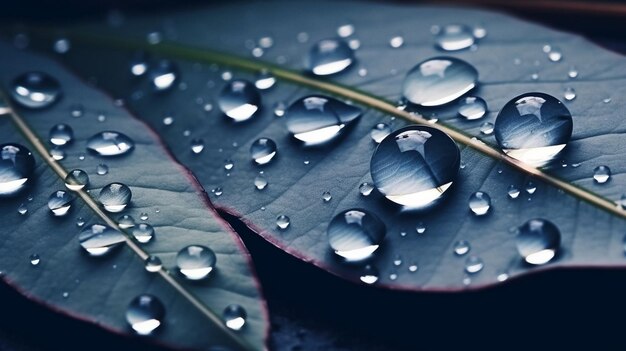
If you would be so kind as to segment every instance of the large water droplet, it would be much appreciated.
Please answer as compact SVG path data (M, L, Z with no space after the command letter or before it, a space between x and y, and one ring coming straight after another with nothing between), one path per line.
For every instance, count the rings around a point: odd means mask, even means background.
M454 254L458 256L462 256L466 254L471 250L471 246L469 242L465 240L460 240L456 242L455 243L453 247Z
M484 99L477 97L467 97L460 100L460 103L458 111L459 115L467 120L474 120L482 118L485 114L487 110L487 105Z
M372 129L370 133L371 138L375 141L373 142L379 143L387 136L392 132L391 128L388 124L384 123L377 123Z
M178 69L174 63L170 61L166 60L160 60L155 67L150 70L150 79L156 91L163 91L167 90L171 88L178 77Z
M58 100L61 95L61 88L59 82L51 76L42 72L28 72L16 77L12 83L12 88L11 93L14 100L21 105L28 108L36 109L48 107Z
M391 201L412 208L423 208L434 204L452 184L457 176L460 164L460 152L456 144L449 136L437 129L431 127L414 125L402 128L391 134L381 142L371 158L370 171L376 188Z
M79 169L75 169L70 171L69 171L65 178L65 184L67 188L73 191L78 191L84 188L89 182L89 178L88 174L84 171Z
M484 268L484 264L483 260L479 257L475 256L469 256L465 263L465 271L470 274L474 274L479 272Z
M311 49L307 58L306 65L309 71L316 75L322 76L329 75L341 72L352 64L354 60L354 53L352 48L344 40L338 39L325 39L317 42Z
M455 51L468 48L474 44L475 39L472 28L461 24L450 24L440 28L440 29L436 36L436 46L440 49L446 51Z
M61 191L56 191L51 194L48 199L48 207L52 213L56 216L64 216L69 210L71 206L71 202L73 201L73 196L67 192L60 190Z
M146 271L153 273L158 272L162 267L162 262L160 258L157 256L151 255L146 258L145 263L144 261Z
M370 257L380 246L386 234L386 229L385 225L378 216L365 210L359 209L350 209L337 214L328 225L327 234L330 246L336 254L344 258L349 261L361 260Z
M535 265L541 265L546 263L554 258L560 246L561 237L560 232L556 225L544 219L532 219L525 223L520 227L516 238L516 242L518 251L522 257L527 263Z
M595 182L599 184L603 184L610 180L611 175L611 171L609 167L607 166L602 165L595 168L594 171L593 177Z
M534 92L520 95L514 98L505 105L498 114L495 124L495 135L498 143L505 153L514 158L534 166L541 166L553 159L565 147L571 136L573 127L572 117L569 111L560 100L547 94Z
M289 131L297 139L302 141L309 146L326 142L334 138L349 124L354 122L361 116L362 110L330 97L315 95L305 97L297 100L290 105L286 112L286 124Z
M455 100L476 86L478 78L478 71L470 64L462 60L451 57L435 57L419 63L407 73L403 85L403 96L409 101L414 104L424 106L438 106Z
M103 206L106 211L113 213L122 212L131 201L132 193L129 187L124 184L120 183L110 183L102 188L99 195L99 201Z
M244 308L237 304L233 304L226 307L222 313L222 317L226 326L230 329L237 331L244 327L246 322L247 314Z
M21 145L13 143L0 145L0 196L8 196L13 195L25 188L27 183L32 177L35 166L35 160L29 149Z
M125 236L120 232L106 225L100 224L94 224L83 229L80 233L78 238L81 246L92 256L101 256L107 254L114 248L125 241Z
M284 230L288 228L290 224L290 219L288 216L284 215L279 215L276 220L276 224L279 229Z
M246 80L234 80L225 85L218 98L218 103L222 112L235 121L239 122L247 120L253 116L257 112L261 105L261 96L255 86Z
M176 264L181 274L190 280L200 280L207 277L215 267L217 258L214 252L210 248L199 245L190 245L180 250L176 257Z
M134 141L123 133L112 131L105 131L98 133L87 140L87 149L90 151L95 153L100 156L116 156L125 154L131 151L134 147Z
M64 124L57 124L52 127L49 133L49 139L51 143L57 146L63 146L71 142L73 138L73 132L72 128L68 125Z
M469 199L469 208L475 215L480 216L485 215L489 211L491 204L491 198L487 193L478 191L472 194Z
M255 163L261 165L269 163L273 159L277 152L277 148L276 144L272 139L266 138L259 138L253 142L250 148L250 152L251 156Z
M139 243L143 243L144 244L150 242L154 236L155 232L153 227L151 225L144 223L140 223L140 224L133 228L132 233L135 238Z
M154 296L146 294L142 294L132 300L126 310L126 320L135 332L140 335L151 335L161 324L165 315L165 308L161 301Z

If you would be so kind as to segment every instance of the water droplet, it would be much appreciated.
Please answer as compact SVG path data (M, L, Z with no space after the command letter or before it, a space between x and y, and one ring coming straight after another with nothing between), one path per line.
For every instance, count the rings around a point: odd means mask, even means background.
M372 178L377 189L390 200L396 203L413 208L423 208L434 204L452 184L458 174L460 162L460 153L456 144L449 136L437 129L431 127L414 125L402 128L391 134L381 142L372 157L370 167Z
M105 164L99 164L96 169L96 173L99 175L104 175L108 174L109 170L109 167Z
M478 78L478 72L473 66L466 62L456 58L450 57L435 57L419 63L408 72L404 80L403 87L403 96L409 101L414 104L424 106L438 106L455 100L476 86Z
M568 72L568 77L573 79L578 77L579 72L578 71L576 68L577 67L571 67Z
M126 320L135 332L140 335L151 335L161 324L165 315L165 308L161 301L154 296L147 294L143 294L134 298L130 303L126 311Z
M389 45L393 48L399 48L403 46L404 44L404 39L402 36L398 35L393 37L389 40Z
M402 260L400 255L396 255L396 256L393 261L393 265L396 266L396 267L401 265L402 264Z
M124 229L128 229L134 227L136 223L133 217L129 215L123 215L118 218L118 224L120 228Z
M487 105L484 99L477 97L467 97L460 100L459 108L458 111L459 115L467 120L474 120L482 118L486 113L487 109Z
M260 174L256 176L254 180L254 184L257 190L263 190L267 187L268 183L267 179L262 175Z
M327 191L322 193L322 198L324 202L328 202L331 201L332 197L331 193Z
M595 168L594 167L594 172L593 177L595 182L599 184L601 184L605 183L610 180L611 175L611 171L609 167L607 166L602 165Z
M284 215L279 215L276 220L276 224L279 229L284 230L288 228L290 224L290 219L288 216Z
M147 221L149 218L148 214L144 212L143 211L140 215L140 220L145 221Z
M71 142L73 138L73 131L71 127L65 124L57 124L52 127L49 133L49 139L51 143L57 146L62 146L67 144Z
M348 124L353 123L361 116L362 110L330 97L315 95L302 98L297 100L290 105L286 112L286 120L287 128L294 137L308 145L320 144L328 141L336 137Z
M92 256L101 256L106 254L125 241L125 236L120 232L106 225L100 224L94 224L83 229L80 233L78 238L81 246Z
M484 263L482 259L476 256L469 256L465 263L465 271L470 274L474 274L480 272L484 267Z
M380 246L386 234L386 227L379 217L372 213L361 209L350 209L337 214L330 222L327 229L327 234L330 246L336 254L350 261L362 260L371 256Z
M481 39L487 36L487 31L485 27L481 24L480 25L476 25L473 29L473 36L477 39Z
M33 266L35 266L39 265L40 261L40 256L37 254L31 254L29 257L30 264Z
M552 223L543 219L532 219L523 224L519 229L516 239L516 243L518 251L522 257L527 263L535 265L541 265L546 263L554 258L560 246L561 235L559 229Z
M76 223L77 227L81 227L85 224L85 220L81 217L78 217L76 221Z
M65 184L67 188L73 191L78 191L84 188L89 183L89 179L88 175L85 171L78 169L74 169L69 172L65 178Z
M530 195L532 195L537 189L537 187L534 182L530 181L528 181L525 186L525 191Z
M160 258L157 256L151 255L149 256L148 256L144 262L145 268L147 272L153 273L158 272L162 267L162 262Z
M393 281L397 280L398 276L398 274L396 273L392 273L389 275L389 279Z
M354 60L353 48L343 40L339 39L325 39L317 42L311 49L307 58L305 66L314 74L320 76L336 74L342 71L351 65Z
M355 29L353 25L351 24L346 24L339 26L337 29L337 34L341 37L348 37L354 34Z
M203 151L204 147L204 140L202 139L192 139L191 142L191 150L194 154L198 154Z
M134 141L124 134L113 131L103 131L92 136L87 142L87 150L91 151L100 156L116 156L125 154L129 152L133 149L135 144Z
M26 215L28 211L28 209L25 204L23 204L23 203L19 205L17 211L20 215Z
M142 76L147 72L149 65L148 67L147 57L145 53L141 52L138 52L133 58L130 62L130 70L132 75L137 77Z
M131 201L132 193L129 187L124 184L115 182L104 186L101 190L99 194L99 202L101 203L105 210L111 213L117 213L123 211L130 202Z
M14 100L19 104L24 107L35 109L45 108L51 105L58 100L61 95L61 88L59 82L51 76L42 72L28 72L17 77L13 80L11 93Z
M480 132L485 135L490 135L493 133L494 129L494 124L490 122L485 122L481 125L480 130Z
M572 134L573 124L571 114L561 101L547 94L534 92L523 94L512 99L502 108L497 117L495 124L495 135L498 143L505 153L514 158L534 166L540 166L544 165L554 158L566 145Z
M29 149L21 145L13 143L9 143L0 145L0 196L10 196L16 194L26 187L27 183L32 178L35 165L35 160Z
M520 191L518 187L514 185L509 185L507 193L508 195L511 199L515 199L519 196L520 192Z
M66 38L60 38L56 40L55 40L53 45L53 49L56 53L60 54L64 54L66 53L70 50L71 46L71 42Z
M462 256L470 252L471 248L471 246L469 242L465 240L458 240L460 241L456 241L453 247L454 254L458 256Z
M60 190L54 192L49 196L48 201L48 207L52 213L56 216L64 216L69 210L71 206L71 202L73 201L73 196L65 191Z
M140 243L144 244L150 242L154 236L155 232L153 227L151 225L144 223L140 223L140 224L133 228L132 233L136 240Z
M164 126L169 126L173 124L175 120L171 115L164 116L162 121Z
M377 123L372 129L370 133L371 138L375 141L373 142L379 143L387 136L392 132L391 128L388 124L384 123Z
M218 104L223 113L227 115L230 118L237 122L245 121L252 117L259 109L261 104L261 96L255 86L246 80L234 80L225 85L218 98Z
M165 91L171 88L174 84L178 77L178 69L176 65L172 62L167 60L162 60L157 63L157 65L151 69L149 73L150 77L153 87L156 91Z
M419 222L416 227L416 230L417 234L421 234L425 233L426 229L426 225L423 222Z
M503 282L509 279L509 274L505 272L502 272L498 274L496 278L498 282Z
M283 117L285 113L286 109L286 105L284 102L280 101L278 102L276 102L273 106L274 115L277 117Z
M610 103L611 102L611 98L610 97L608 98L603 99L603 103Z
M148 43L152 45L159 44L162 40L162 35L161 33L157 31L152 31L154 32L150 32L146 35L146 39Z
M351 39L348 41L348 45L350 49L355 50L359 49L361 45L361 44L360 40L356 39Z
M360 277L359 278L363 283L368 284L373 284L377 282L379 278L379 272L377 268L371 265L366 265L361 273Z
M255 85L257 89L261 90L265 90L269 89L274 86L276 82L276 78L268 71L264 70L264 71L259 72L255 78Z
M234 168L234 162L232 160L228 159L224 161L224 168L226 171L230 171L231 170Z
M408 266L408 267L409 272L413 272L412 273L417 271L418 269L418 265L416 264L412 264Z
M57 147L54 148L50 150L50 155L54 160L59 161L64 159L66 155L65 151Z
M371 184L367 182L363 182L365 183L360 184L359 189L360 194L363 196L369 196L372 192L374 188L375 187Z
M478 191L472 194L469 199L469 207L472 212L477 216L481 216L486 214L489 210L491 205L491 198L487 193Z
M65 299L69 298L69 295L71 295L67 292L63 292L62 295L63 298Z
M273 159L277 152L277 146L275 142L271 139L267 138L259 138L253 142L250 148L250 153L253 160L256 164L263 165L269 163Z
M547 52L549 60L553 62L557 62L561 61L563 55L559 48L552 46L549 51L550 52Z
M574 89L575 88L569 87L564 90L564 97L567 101L571 101L575 99L576 97L576 93Z
M223 191L221 187L217 187L213 189L213 194L214 192L215 196L219 196L218 197L222 195L223 193Z
M190 280L200 280L207 277L215 267L217 258L214 252L208 247L197 245L190 245L180 250L176 257L176 263L181 274Z
M244 327L246 322L247 314L244 308L237 304L233 304L226 307L223 312L222 316L224 323L229 329L237 331Z
M455 51L468 48L474 44L475 38L472 29L466 25L456 24L449 24L441 28L436 35L436 46L440 49L446 51Z

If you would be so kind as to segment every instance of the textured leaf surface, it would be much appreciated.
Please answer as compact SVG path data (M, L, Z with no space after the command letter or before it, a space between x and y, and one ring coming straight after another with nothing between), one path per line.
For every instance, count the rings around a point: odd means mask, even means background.
M236 303L244 306L248 314L248 325L238 334L256 349L264 348L268 324L265 304L250 264L250 258L239 238L226 223L217 216L203 192L189 172L175 162L146 125L132 117L126 110L114 104L113 100L92 88L48 58L19 51L3 42L4 59L0 72L3 87L9 88L16 74L33 70L42 70L58 79L62 87L63 97L58 103L45 110L18 110L19 114L41 140L47 144L48 132L56 123L66 123L74 129L75 140L66 150L67 156L61 163L66 170L80 168L90 175L90 192L95 198L105 183L120 182L129 185L133 193L132 203L123 213L110 215L114 219L123 214L131 214L138 222L144 213L148 218L144 220L155 228L155 239L141 247L149 253L160 257L164 265L186 290L219 315L227 305ZM89 257L79 245L77 219L82 216L86 225L104 222L78 196L65 217L54 217L47 207L48 196L54 191L65 189L63 182L36 152L37 167L32 187L18 196L0 201L2 217L0 266L4 280L30 298L60 311L99 325L116 333L132 334L125 318L126 307L135 296L144 292L159 297L167 309L164 324L152 342L178 348L208 349L212 346L223 345L237 349L236 345L213 323L159 275L146 272L142 260L126 246L105 257ZM217 256L217 269L206 282L187 282L175 272L175 259L177 251L189 244L205 245L213 249ZM121 157L104 158L86 152L86 139L103 130L113 130L125 133L136 142L135 150ZM34 152L33 146L19 133L8 114L0 117L1 142L15 142L26 145ZM70 117L70 110L78 104L84 107L84 113L80 118ZM107 175L96 175L96 166L103 163L110 167ZM40 265L31 266L29 256L34 253L41 257ZM29 209L26 215L18 215L17 208L22 203Z
M358 280L363 266L344 264L331 252L326 239L326 225L336 213L354 207L370 209L384 220L389 231L382 248L371 262L382 273L377 284L392 288L423 290L451 290L495 284L501 272L514 276L541 269L524 265L515 248L514 229L531 218L542 217L556 223L562 234L562 249L556 260L543 268L567 266L621 266L625 264L621 242L626 225L622 218L594 207L534 178L539 188L533 195L524 192L515 200L507 198L507 189L512 183L522 189L530 177L466 147L461 155L464 168L446 201L428 213L402 212L376 192L365 198L358 193L358 184L371 181L368 162L375 147L369 135L371 127L382 120L398 128L407 123L368 108L357 125L336 142L319 148L303 148L288 135L283 121L272 114L273 103L288 102L315 92L284 81L263 94L263 109L253 120L238 124L231 123L217 108L215 99L224 84L223 72L231 72L235 78L251 79L255 76L235 68L209 64L210 56L197 55L197 62L179 60L182 86L165 94L152 94L147 81L130 78L127 65L132 53L94 49L96 42L81 48L79 44L65 60L119 97L127 99L130 106L159 132L178 159L192 170L206 189L223 188L223 195L212 198L218 207L240 216L255 231L287 252L351 280ZM120 28L91 27L87 29L123 37L145 38L148 32L160 31L165 39L197 48L217 49L250 58L250 44L267 34L275 41L261 59L299 70L311 44L320 39L336 36L337 26L351 22L356 28L353 38L360 39L360 48L356 51L357 63L353 68L329 79L395 102L400 96L403 75L419 61L442 53L434 49L430 26L462 21L468 25L483 24L489 33L474 50L446 53L472 63L480 73L480 87L471 93L485 98L491 110L481 121L465 122L457 119L454 108L421 111L426 117L434 113L439 120L478 137L480 123L494 120L499 108L511 98L527 91L542 91L561 98L565 87L575 87L578 97L566 103L574 117L573 140L561 157L569 165L581 163L579 167L561 167L560 162L547 172L615 202L626 188L623 139L626 127L620 113L626 103L623 99L626 64L622 56L600 49L582 39L494 13L472 10L345 3L280 3L220 6L216 8L171 14L166 22L152 18L129 18ZM251 162L248 148L254 139L264 136L276 140L280 153L275 161L261 169ZM464 269L466 257L456 257L451 249L457 240L468 240L472 247L470 255L481 257L486 267L468 279ZM492 213L479 219L469 213L467 202L471 192L487 191L492 197ZM614 171L611 181L600 186L592 181L593 169L603 163ZM545 43L560 47L564 58L555 64L541 50ZM203 138L207 147L200 155L191 154L189 141L193 138ZM257 192L252 181L262 169L269 182L267 189ZM276 216L283 214L292 218L290 227L283 231L276 229ZM389 48L390 37L402 33L406 44L397 50ZM171 113L177 121L171 126L163 126L162 117ZM580 71L577 79L569 79L567 73L573 65ZM173 57L183 54L181 48L162 49ZM227 173L223 166L226 159L234 161L234 169ZM321 195L329 190L333 200L324 204ZM414 229L423 222L427 231L419 236ZM296 39L302 31L310 38L305 44ZM358 75L359 67L368 69L365 78ZM109 65L92 64L105 58ZM207 102L214 107L209 113L204 109ZM484 137L485 142L495 144L493 137ZM419 266L416 272L409 271L411 265ZM398 256L403 263L393 264Z

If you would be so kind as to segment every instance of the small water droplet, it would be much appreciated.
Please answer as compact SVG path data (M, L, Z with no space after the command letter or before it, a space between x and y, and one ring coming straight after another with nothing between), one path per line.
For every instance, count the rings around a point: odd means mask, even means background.
M527 263L535 265L542 265L552 260L555 256L560 246L561 236L559 229L553 223L543 219L532 219L523 224L520 228L516 236L516 243L518 251L522 257Z
M286 105L284 102L280 101L278 102L276 102L273 106L274 115L277 117L283 117L285 113L286 109Z
M528 181L525 186L525 190L528 194L532 195L537 189L537 187L533 181Z
M134 227L136 223L133 217L129 215L123 215L119 217L117 222L118 222L119 227L123 229L128 229Z
M32 177L35 166L35 160L29 149L21 145L13 143L0 145L0 197L5 196L11 196L16 194L26 188L27 184Z
M257 89L261 90L265 90L269 89L274 86L276 82L276 78L268 71L266 70L262 70L264 71L259 72L255 78L255 85Z
M408 266L408 267L409 272L413 272L412 273L417 271L418 269L418 265L416 264L412 264Z
M309 39L309 34L305 32L299 32L297 35L297 41L300 43L306 43Z
M480 132L485 135L490 135L493 133L494 129L494 124L490 122L485 122L481 125L480 130Z
M85 220L81 217L78 217L76 221L76 223L77 227L81 227L85 224Z
M577 78L579 73L576 67L571 67L568 72L568 77L572 79Z
M353 35L355 30L354 26L351 24L346 24L339 26L337 29L337 33L339 36L344 38Z
M270 48L274 45L274 41L272 37L268 36L263 36L258 39L258 44L261 48L265 48L266 49Z
M66 38L60 38L56 40L55 40L53 45L53 49L56 53L60 54L64 54L68 52L70 50L71 46L71 42Z
M392 132L391 128L388 124L384 123L377 123L377 124L373 126L370 135L372 139L375 143L379 143Z
M221 187L218 187L214 188L212 192L218 197L222 195L223 193L223 191Z
M484 264L483 260L479 257L475 256L472 256L468 257L465 263L465 271L470 274L474 274L479 272L484 268Z
M378 249L386 234L386 227L379 217L372 213L361 209L350 209L337 214L330 222L327 229L327 235L330 246L335 253L349 261L362 260L369 257Z
M102 164L102 163L98 165L96 169L96 173L99 175L104 175L108 174L109 170L108 166L106 164Z
M255 86L246 80L233 80L224 86L218 97L218 104L223 113L230 118L237 122L248 120L258 111L261 105L261 96Z
M423 222L419 222L416 227L416 230L417 234L421 234L425 233L426 229L427 229L425 224Z
M481 216L486 214L489 210L491 205L491 198L487 193L478 191L472 194L469 199L469 207L472 212L477 216Z
M132 193L129 187L124 184L115 182L104 186L101 190L99 194L99 201L102 205L105 210L111 213L117 213L123 211L130 202L132 197Z
M460 241L456 241L453 247L453 251L455 255L460 256L461 256L465 255L470 252L471 248L471 246L469 242L465 240L458 240Z
M190 280L200 280L207 277L215 267L217 258L214 252L210 248L199 245L190 245L180 250L176 257L177 266L181 274Z
M393 265L396 266L396 267L401 265L402 264L402 260L400 255L396 255L393 261Z
M62 160L66 157L66 153L60 148L56 147L50 150L50 155L54 160L58 161Z
M419 63L408 72L403 83L403 96L409 101L414 104L424 106L438 106L455 100L476 86L478 79L478 71L470 64L462 60L451 57L435 57Z
M361 273L359 278L363 283L368 284L373 284L377 282L379 278L379 272L377 268L371 265L366 265Z
M376 188L392 202L412 208L423 208L434 204L452 184L456 178L459 170L460 160L460 152L455 142L446 134L435 128L415 125L402 128L391 134L381 142L372 157L370 165L370 172Z
M336 74L344 70L352 64L354 60L353 48L343 40L339 39L323 39L314 44L309 53L305 65L313 74L320 76Z
M518 187L514 185L509 185L507 193L508 195L511 199L515 199L519 196L520 192L520 191Z
M234 168L234 162L232 160L228 159L224 161L224 168L226 171L230 171L231 170Z
M487 31L485 27L481 24L478 25L474 26L473 31L473 36L477 39L481 39L487 36Z
M37 254L31 254L29 257L30 264L33 266L35 266L39 265L41 260L39 255Z
M482 118L486 113L487 109L487 105L484 99L477 97L467 97L460 100L458 112L459 115L467 120L474 120Z
M62 295L63 298L65 299L69 298L70 294L67 292L63 292Z
M23 204L23 203L19 205L17 211L20 215L26 215L28 211L28 209L25 204Z
M279 229L284 230L288 228L290 224L290 219L288 216L284 215L279 215L276 220L276 224Z
M611 171L609 167L604 165L602 165L595 168L594 167L594 172L593 177L595 182L599 184L603 184L610 180L611 176Z
M350 49L355 50L359 49L361 45L361 43L359 39L353 39L355 38L348 40L348 45Z
M327 191L325 192L323 192L322 196L323 202L327 202L331 201L332 197L331 193Z
M174 123L175 119L174 117L170 115L165 115L167 116L164 116L162 121L163 123L163 125L168 126L172 125Z
M148 256L144 262L145 268L147 272L153 273L158 272L162 267L162 262L160 258L157 256L151 255L149 256Z
M143 294L134 298L127 307L126 314L126 320L134 331L139 335L150 335L160 326L164 319L165 313L165 308L161 301L157 297L147 294Z
M12 85L11 96L21 106L33 109L38 109L48 107L58 100L61 95L61 88L59 82L51 76L42 72L28 72L18 76L13 80Z
M145 223L141 223L139 224L133 228L132 233L136 240L140 243L144 244L150 242L153 238L155 233L154 228L150 225Z
M131 59L130 64L130 71L132 75L137 77L142 76L147 72L148 68L147 55L143 52L139 52Z
M361 183L359 187L359 191L362 196L369 196L372 192L374 188L375 187L371 184L367 182L363 182L365 183Z
M276 144L272 139L266 138L259 138L253 142L250 148L250 153L253 160L256 164L263 165L269 163L275 156L277 152L277 148Z
M547 54L548 54L548 59L552 62L557 62L561 61L563 55L559 48L552 46Z
M73 132L72 128L68 125L64 124L57 124L52 127L49 133L49 141L54 145L59 146L63 146L69 143L73 140Z
M257 190L263 190L267 187L268 183L267 179L261 174L260 174L256 176L254 180L254 184Z
M73 200L73 196L67 192L62 190L53 192L48 199L48 207L52 213L56 216L63 216L67 214L71 207L71 203Z
M69 189L73 191L78 191L82 189L89 184L89 178L88 174L84 171L79 169L70 170L65 178L65 186Z
M142 212L140 215L140 220L145 221L147 221L149 218L148 214L146 212Z
M222 316L224 323L229 329L237 331L242 329L246 322L247 314L244 308L237 304L233 304L226 307L223 312Z
M119 132L111 131L104 131L94 135L87 140L87 150L101 156L114 156L123 155L129 152L133 149L135 144L133 140L124 134Z
M150 80L152 84L155 91L165 91L170 89L174 84L178 77L178 69L176 65L172 62L168 60L161 60L149 71Z
M389 45L393 48L399 48L403 46L404 44L404 39L402 36L398 35L393 37L389 40Z
M606 103L610 103L611 102L611 98L610 97L608 98L603 99L603 102Z
M474 44L475 38L472 29L466 25L458 24L451 24L441 27L436 36L436 46L440 49L446 51L455 51L468 48Z
M70 115L75 118L78 118L83 116L84 114L84 108L82 104L72 104L74 105L70 106Z
M575 88L569 87L564 90L564 97L567 101L571 101L575 99L576 97L576 93L574 89Z
M498 274L496 278L498 282L503 282L509 279L509 274L505 272L502 272Z
M101 256L107 254L114 248L125 242L126 238L122 233L106 225L100 224L94 224L83 229L80 233L78 238L81 246L92 256Z
M149 44L154 45L161 43L162 39L162 35L161 33L157 31L152 31L154 32L150 32L146 35L146 39Z
M201 153L205 147L203 139L192 139L191 142L191 149L192 153L197 154Z

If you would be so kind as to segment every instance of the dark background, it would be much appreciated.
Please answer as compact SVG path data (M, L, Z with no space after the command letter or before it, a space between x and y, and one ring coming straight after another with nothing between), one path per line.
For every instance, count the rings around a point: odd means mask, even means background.
M278 350L421 350L494 348L503 349L559 350L585 348L615 350L626 349L626 270L553 270L518 279L481 291L455 294L409 293L384 290L349 283L289 256L261 239L230 216L229 220L242 236L253 257L272 315L271 348ZM0 350L155 350L140 339L114 335L50 311L29 301L7 286L0 284ZM581 34L593 41L614 51L626 53L626 5L618 1L516 1L467 0L446 2L498 9L555 28ZM87 1L83 0L43 1L3 2L0 17L4 24L23 23L65 23L102 17L113 8L129 13L166 12L172 8L206 6L210 1L137 0ZM398 1L405 3L421 3L417 1Z

